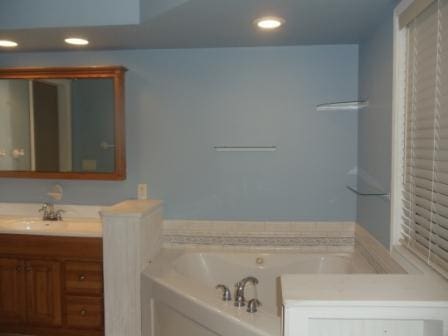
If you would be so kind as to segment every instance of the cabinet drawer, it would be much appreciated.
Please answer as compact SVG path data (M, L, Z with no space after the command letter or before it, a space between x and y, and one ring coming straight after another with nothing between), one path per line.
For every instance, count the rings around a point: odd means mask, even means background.
M103 302L102 298L96 297L88 297L66 296L66 321L67 327L72 328L84 328L101 329L103 326Z
M95 295L102 295L103 291L102 264L93 262L65 262L65 289L67 293Z

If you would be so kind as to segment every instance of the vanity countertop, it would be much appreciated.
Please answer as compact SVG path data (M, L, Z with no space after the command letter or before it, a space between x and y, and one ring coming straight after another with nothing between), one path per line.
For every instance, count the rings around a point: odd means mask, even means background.
M4 216L0 216L0 234L21 234L34 235L53 236L76 237L102 237L102 224L100 218L66 218L62 221L44 221L37 217Z

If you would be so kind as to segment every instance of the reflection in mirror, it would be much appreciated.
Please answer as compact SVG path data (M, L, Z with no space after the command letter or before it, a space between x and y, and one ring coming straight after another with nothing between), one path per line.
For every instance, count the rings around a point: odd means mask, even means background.
M0 79L0 170L5 171L68 172L85 172L112 173L116 170L115 129L114 82L112 78L46 79Z

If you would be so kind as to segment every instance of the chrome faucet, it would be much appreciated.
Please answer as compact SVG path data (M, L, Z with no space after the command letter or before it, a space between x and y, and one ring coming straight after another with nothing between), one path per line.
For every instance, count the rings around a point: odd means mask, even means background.
M223 290L222 299L224 301L231 301L231 292L228 287L222 284L218 284L216 287L216 289L221 289Z
M54 205L49 203L44 203L39 211L41 213L43 213L42 218L42 220L47 221L62 221L63 219L62 214L65 210L55 210Z
M252 276L250 276L243 279L237 283L235 285L236 289L235 300L234 305L237 307L241 307L245 306L245 299L244 295L245 287L248 282L252 283L254 285L258 284L258 279Z
M258 299L254 298L248 301L247 312L252 313L256 313L258 309L258 307L262 305L260 301Z

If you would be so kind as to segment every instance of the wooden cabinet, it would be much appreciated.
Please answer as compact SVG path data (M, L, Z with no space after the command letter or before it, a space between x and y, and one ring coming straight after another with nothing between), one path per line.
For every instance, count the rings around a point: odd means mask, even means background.
M46 326L60 326L62 322L61 289L61 274L59 262L35 260L27 260L25 264L26 303L27 321L32 324Z
M98 238L74 238L0 234L0 333L19 333L36 335L55 336L63 335L98 336L104 335L103 326L104 320L103 293L102 250L102 240Z
M102 295L103 290L102 267L101 263L83 262L72 262L65 262L65 286L66 292L71 294L94 295Z
M0 258L0 323L11 324L18 324L27 322L47 326L59 326L61 323L61 312L60 269L58 262L40 261L35 260L27 261L19 259L7 258Z
M103 321L103 306L101 298L92 297L72 296L66 297L67 309L67 325L71 327L78 328L101 328Z
M11 258L0 258L0 323L15 324L24 322L26 317L26 310L24 284L24 264L22 260Z

